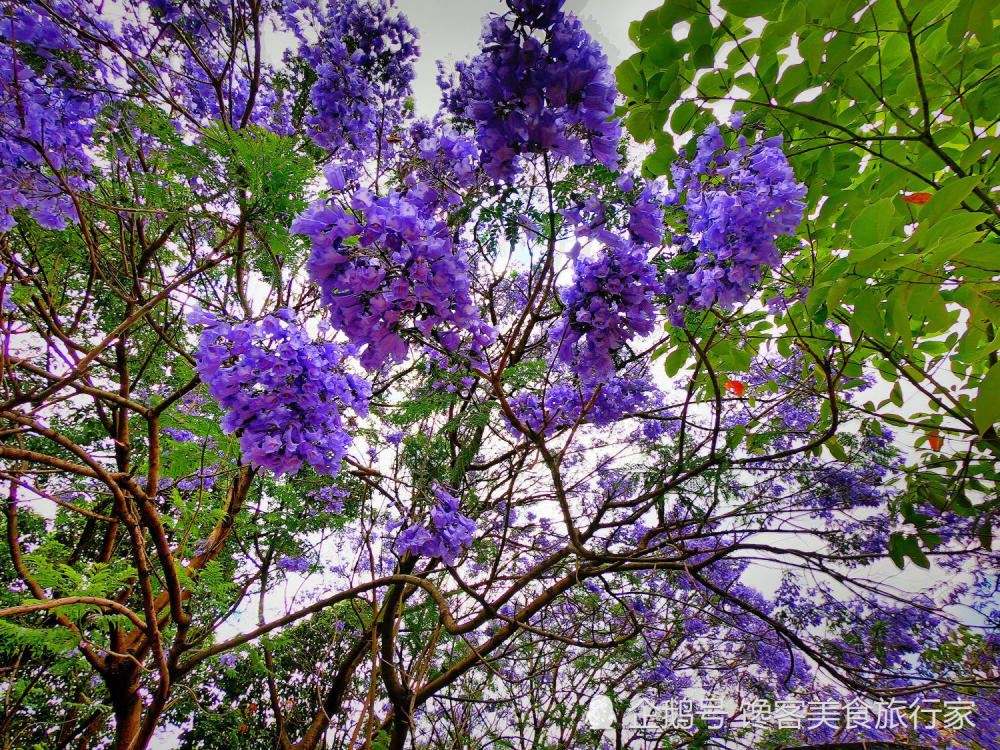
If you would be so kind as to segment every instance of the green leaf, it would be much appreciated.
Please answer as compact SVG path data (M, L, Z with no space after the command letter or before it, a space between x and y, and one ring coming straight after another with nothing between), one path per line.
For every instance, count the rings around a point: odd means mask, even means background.
M892 560L901 571L904 567L904 562L905 558L903 548L903 536L901 532L894 532L889 536L888 547L888 552Z
M649 63L660 69L666 69L676 62L682 59L685 53L685 43L675 41L668 29L646 52Z
M977 533L979 541L986 550L992 551L992 539L993 535L992 530L992 525L989 520L985 520L980 526Z
M667 376L671 377L675 376L680 369L688 359L690 351L683 346L679 346L667 356L664 362L664 369Z
M959 164L964 169L968 169L979 160L982 159L985 152L990 151L991 155L995 155L1000 145L1000 138L993 137L991 138L982 138L969 145L963 152Z
M751 352L741 348L735 348L733 352L732 358L735 366L735 370L739 372L746 372L750 370L752 361L752 354Z
M669 33L674 25L680 21L689 19L691 15L702 12L697 0L671 0L670 2L666 2L659 8L649 12L643 19L641 33L644 35L648 33L653 34Z
M919 245L924 244L931 248L935 247L943 241L953 238L957 235L965 234L974 230L985 221L986 217L978 212L961 211L952 214L933 224L922 225L913 235L912 241Z
M973 402L973 415L976 426L982 435L994 424L1000 421L1000 364L996 364L989 371L980 384L977 395Z
M924 207L920 214L919 219L921 224L928 224L939 220L962 203L982 181L981 176L971 176L962 178L955 178L946 182L942 188L936 192Z
M703 13L698 15L696 19L692 21L686 41L690 48L697 49L704 45L710 44L714 31L708 14Z
M896 244L892 242L883 242L874 244L864 247L852 248L849 258L852 263L859 265L877 256L884 254L886 250Z
M856 328L877 339L883 339L886 334L885 322L882 316L882 302L878 295L867 290L861 291L854 300L855 308L851 323L852 331ZM855 338L862 338L857 334Z
M653 136L654 130L651 108L647 105L643 105L632 110L625 122L626 127L635 139L640 142L648 140Z
M628 31L628 35L631 41L639 48L642 37L640 31L641 25L639 21L634 21L629 24Z
M926 569L930 567L929 561L920 546L918 537L912 535L906 537L902 543L904 554L911 558L916 565Z
M672 149L662 146L658 146L656 150L652 153L644 160L643 165L644 177L654 178L666 174L674 160L676 155Z
M942 537L932 532L926 531L920 531L918 534L920 539L926 545L928 549L935 549L943 543Z
M836 437L832 437L824 444L828 449L835 459L844 463L848 463L849 459L845 450L838 442Z
M903 404L902 390L899 382L897 380L894 384L891 390L889 400L896 406L901 408Z
M975 0L960 0L952 12L947 29L947 36L948 42L951 46L956 47L961 43L965 33L969 30L970 13Z
M829 311L835 311L840 305L847 287L847 279L841 278L836 281L830 288L826 297L826 305Z
M781 0L722 0L721 6L734 15L744 18L758 16L762 16L766 18L772 18L777 10L781 5Z
M908 349L912 347L913 343L910 321L909 303L913 285L905 284L894 287L889 295L889 315L888 320L892 331L900 337L904 346Z
M742 441L746 434L746 427L743 425L735 425L726 432L726 441L727 447L731 450L736 448Z
M994 26L992 18L992 10L995 6L994 0L974 0L971 4L968 25L970 30L979 40L981 44L986 45L992 43L994 36Z
M731 88L731 77L716 71L705 74L698 82L697 87L700 93L705 97L711 100L720 98L726 94Z
M952 495L951 508L957 514L965 518L971 518L977 514L977 510L970 502L964 491L959 490Z
M711 66L714 60L714 48L709 44L703 44L694 51L691 60L698 68L707 68Z
M927 321L924 333L934 334L949 328L954 317L948 313L945 301L940 292L930 284L923 284L915 287L911 295L911 311L914 317Z
M863 245L868 245L879 242L888 236L895 213L895 206L893 200L887 198L871 204L861 211L851 226L851 234L855 241Z
M645 99L646 83L641 68L640 55L635 55L621 63L615 70L615 74L619 91L630 100L637 100L629 104L637 104Z
M808 313L813 314L823 306L826 295L824 293L825 287L817 284L810 290L805 299L805 306Z
M676 109L673 114L670 121L670 127L673 132L677 134L681 134L685 132L690 128L691 120L697 113L699 109L698 105L692 101L684 101Z

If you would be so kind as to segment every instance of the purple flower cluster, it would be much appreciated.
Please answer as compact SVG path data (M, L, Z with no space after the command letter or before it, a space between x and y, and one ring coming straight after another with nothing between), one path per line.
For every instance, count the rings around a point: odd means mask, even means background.
M599 45L588 35L577 18L562 11L562 0L508 0L510 14L490 17L482 35L482 52L474 59L457 65L457 82L441 79L445 108L457 116L474 122L487 173L495 179L510 179L516 174L519 154L548 153L564 157L577 164L593 161L614 168L618 162L617 146L621 135L620 123L614 116L616 90L613 76Z
M560 212L576 238L576 245L569 255L576 258L574 283L561 295L564 306L563 318L550 335L558 347L557 360L569 367L587 385L610 381L616 370L614 358L617 351L638 335L647 335L654 330L656 318L655 297L662 292L658 269L648 259L650 249L662 245L664 228L664 206L657 184L646 180L638 190L633 176L621 174L613 186L579 200ZM584 245L601 246L595 257L579 257Z
M90 171L91 161L86 151L91 141L95 120L107 100L101 89L107 81L108 70L95 53L58 23L48 10L33 1L6 5L0 15L0 232L9 231L14 225L13 210L24 209L45 228L59 230L69 221L77 221L77 212L67 190L82 190L87 186L83 176ZM56 3L56 13L80 12Z
M238 129L251 123L288 136L293 130L291 92L273 66L267 63L253 43L253 37L265 23L281 33L285 30L276 11L277 1L260 6L225 0L143 0L120 3L123 15L121 31L116 40L116 45L128 55L144 60L158 59L158 80L155 92L161 103L179 116L176 126L185 121L198 130L212 122L222 120L231 128ZM147 90L144 79L130 71L128 75L139 90ZM138 130L135 134L140 141L148 139L147 135Z
M629 219L627 227L629 235L633 242L654 247L663 244L664 222L664 208L663 203L655 188L654 182L646 181L645 185L636 198L634 203L629 206ZM631 178L626 176L618 180L618 187L626 187L632 184Z
M649 262L644 248L626 242L605 248L596 259L582 258L576 263L574 282L563 296L564 310L562 319L550 335L558 347L557 359L566 365L587 385L611 380L617 368L613 356L634 337L648 335L654 331L656 314L652 298L661 288L655 267Z
M648 377L638 378L616 377L602 384L595 397L595 388L582 389L563 382L554 383L540 393L524 392L511 397L509 403L516 416L528 427L537 433L546 434L570 427L580 422L600 427L605 427L642 411L659 406L663 396ZM581 415L589 403L589 407L581 422ZM516 429L511 425L511 431L517 433Z
M369 369L377 369L390 360L401 363L408 355L409 345L403 336L414 330L449 353L459 351L463 331L472 333L471 351L474 356L491 340L491 330L482 323L478 309L470 297L470 274L446 223L432 213L434 194L412 190L404 196L394 192L378 198L362 188L353 194L351 201L352 212L324 201L316 202L294 222L292 229L312 238L312 252L307 266L311 278L322 290L322 301L329 306L331 324L346 334L357 347L365 347L360 364ZM356 245L344 241L357 236Z
M471 544L476 530L474 522L460 512L459 500L441 485L436 482L432 490L439 503L431 513L432 528L416 525L408 527L401 532L396 543L396 552L401 555L407 552L417 555L432 558L441 558L445 564L452 565L462 550Z
M160 487L162 492L168 489L172 486L176 486L178 490L207 492L212 490L216 483L219 477L219 470L217 464L211 464L200 469L196 472L183 479L178 479L175 484L168 480L164 481Z
M221 425L227 435L238 431L242 451L252 465L269 469L277 475L296 472L307 462L319 473L335 474L353 438L346 431L344 412L349 409L365 416L370 388L366 381L345 371L344 358L350 351L334 343L313 343L288 310L282 310L258 323L247 322L231 326L203 313L192 314L189 322L208 325L202 334L196 356L198 372L213 397L227 413Z
M234 5L216 0L149 0L150 20L159 33L161 41L174 52L176 69L172 78L173 96L184 103L189 112L207 120L224 119L237 128L249 103L249 71L241 71L228 51L227 47L241 19L234 18ZM271 91L271 86L264 86L264 91ZM192 53L192 45L197 51Z
M310 568L310 563L308 559L304 557L282 557L276 562L277 566L286 571L300 573L306 572Z
M372 152L391 132L401 119L404 99L409 93L414 74L413 61L417 54L416 33L404 16L394 12L393 0L343 0L322 6L317 0L285 0L284 19L300 41L299 55L315 70L317 78L309 94L315 112L305 120L310 129L309 134L317 144L330 151L336 151L344 146L362 155ZM305 32L303 20L320 36L317 41Z
M669 310L673 323L682 325L685 310L701 310L716 305L729 307L747 298L752 287L761 281L764 268L772 268L780 262L781 254L775 243L776 235L793 235L802 219L806 187L798 182L782 150L780 135L750 144L742 134L738 137L736 150L727 148L717 125L710 125L698 139L695 157L691 161L679 160L671 167L674 189L667 202L678 202L683 192L683 208L687 218L687 232L677 239L681 254L692 254L692 263L666 278L666 290L671 297Z
M462 135L447 126L436 131L424 132L422 128L417 130L422 137L415 143L418 159L412 166L412 170L404 180L410 194L421 193L447 207L461 204L462 199L458 191L472 187L480 174L480 153L473 139Z
M615 246L630 244L654 248L663 244L664 222L664 204L657 182L643 180L641 190L636 188L635 178L627 174L621 174L614 183L614 187L595 192L575 202L560 212L572 228L577 239Z
M348 496L348 492L344 489L336 486L327 486L320 489L314 498L319 502L323 503L323 508L326 513L339 514L343 512L344 505L345 501Z
M193 442L198 439L196 435L190 431L181 429L169 428L163 428L162 432L174 441L184 443Z

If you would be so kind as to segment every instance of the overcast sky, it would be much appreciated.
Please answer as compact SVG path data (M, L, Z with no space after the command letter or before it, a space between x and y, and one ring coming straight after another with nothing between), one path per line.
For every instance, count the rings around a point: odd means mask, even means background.
M476 53L483 17L491 11L506 11L506 4L499 0L396 0L396 4L419 32L420 58L416 65L417 77L414 85L416 105L421 114L433 114L439 102L439 92L436 83L436 61L440 59L450 63ZM587 31L601 44L613 67L636 51L627 35L630 22L643 18L646 12L663 4L663 0L567 0L564 8L580 17Z

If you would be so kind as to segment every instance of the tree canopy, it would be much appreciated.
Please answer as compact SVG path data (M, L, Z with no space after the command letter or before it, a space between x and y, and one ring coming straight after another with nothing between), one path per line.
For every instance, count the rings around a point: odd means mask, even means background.
M989 539L996 485L997 434L994 426L1000 416L998 272L998 151L997 6L984 2L880 2L876 3L724 2L715 10L705 3L680 0L666 4L629 28L639 51L617 69L619 85L628 98L626 126L637 139L656 143L643 168L650 175L666 174L675 156L674 137L701 130L712 118L713 106L725 103L767 133L781 134L796 175L808 185L807 218L799 231L806 251L786 261L770 302L775 327L749 344L753 353L784 339L784 346L810 347L821 358L848 344L852 360L874 368L891 387L884 400L865 405L865 411L920 438L915 446L932 448L907 468L908 501L924 500L964 515L981 514L984 539ZM821 331L829 320L845 327L835 338ZM905 512L906 520L922 530L920 514ZM904 398L917 401L903 410Z
M411 92L419 35L390 0L121 0L113 14L93 0L0 2L0 526L0 735L6 748L422 748L816 748L994 749L1000 720L998 560L993 548L1000 405L997 172L1000 10L981 0L864 3L671 0L629 28L638 51L613 72L599 44L560 0L504 0L484 22L478 54L440 72L441 104L434 118L417 117Z

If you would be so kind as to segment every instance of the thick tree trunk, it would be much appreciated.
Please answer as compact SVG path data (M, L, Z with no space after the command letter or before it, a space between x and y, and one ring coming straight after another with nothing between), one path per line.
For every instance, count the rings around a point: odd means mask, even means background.
M143 704L138 694L139 680L138 670L130 665L125 665L121 671L112 675L107 679L115 720L115 733L113 750L145 750L135 744L141 731Z
M389 746L389 750L405 750L405 746L411 725L411 717L405 709L397 705L393 711Z

